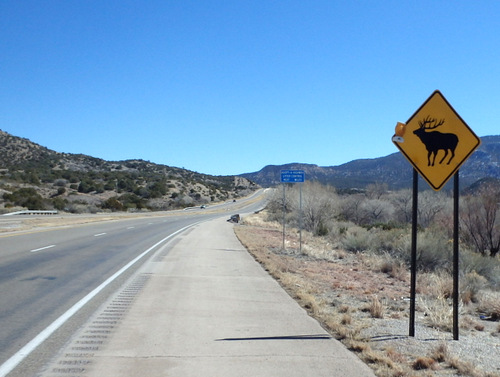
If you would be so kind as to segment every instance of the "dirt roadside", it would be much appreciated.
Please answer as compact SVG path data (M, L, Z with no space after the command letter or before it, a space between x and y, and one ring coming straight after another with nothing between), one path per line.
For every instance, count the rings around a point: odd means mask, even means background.
M288 232L284 251L282 245L283 239L282 230L274 223L266 223L261 215L252 215L235 227L235 234L254 257L283 287L293 297L335 337L340 340L370 366L378 376L443 376L500 377L500 324L463 316L461 320L464 325L460 330L460 341L454 341L451 333L431 328L425 324L428 309L421 304L417 304L415 337L409 337L409 272L404 269L383 272L373 267L369 258L340 250L335 250L325 241L309 235L303 236L302 253L299 253L299 238L297 232Z

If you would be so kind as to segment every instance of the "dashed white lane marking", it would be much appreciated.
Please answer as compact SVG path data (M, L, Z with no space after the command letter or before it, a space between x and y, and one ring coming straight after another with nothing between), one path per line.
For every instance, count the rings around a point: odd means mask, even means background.
M135 258L106 280L57 319L6 361L0 365L0 377L4 377L9 373L23 360L60 327L93 298L117 278L126 271L138 261L158 246L189 228L199 224L204 221L200 221L186 226L172 233L156 243Z
M47 246L31 250L29 251L33 253L36 252L51 248L55 247L57 245L51 245Z
M102 236L108 234L106 233L98 233L100 234L95 234L94 237L97 237Z

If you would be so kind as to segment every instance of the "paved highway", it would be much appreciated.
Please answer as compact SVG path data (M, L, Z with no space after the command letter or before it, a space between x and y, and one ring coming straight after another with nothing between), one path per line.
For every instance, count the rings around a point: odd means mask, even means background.
M129 275L161 245L171 241L174 235L196 223L219 217L227 217L231 214L254 211L263 207L262 196L254 196L248 200L243 200L213 209L169 213L159 216L101 222L63 228L37 230L24 233L0 234L0 375L13 368L41 343L40 334L50 329L48 336L67 320L60 317L70 317L67 312L72 309L76 313L83 306L92 306L92 300L97 300L97 294L111 294L109 286L117 285L124 276ZM55 328L53 323L59 319L60 323ZM76 310L74 305L80 305ZM71 328L66 331L71 334Z

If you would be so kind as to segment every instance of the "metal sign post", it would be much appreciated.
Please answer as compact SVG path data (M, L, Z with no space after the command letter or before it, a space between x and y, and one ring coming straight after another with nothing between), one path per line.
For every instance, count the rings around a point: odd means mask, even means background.
M285 250L285 235L286 217L286 196L285 192L286 188L284 184L283 185L283 238L282 236L283 240L282 249Z
M418 174L416 169L413 169L413 194L412 217L411 249L411 275L410 298L410 309L409 332L409 336L414 337L415 335L415 318L416 296L416 275L417 271L416 267L417 253L417 235L418 207Z
M454 177L454 230L453 253L453 331L454 341L459 339L458 322L459 292L459 228L458 224L459 210L459 168L480 145L480 140L452 107L440 92L436 90L412 116L406 124L398 123L392 141L413 166L414 170L413 179L413 198L411 268L410 308L410 322L409 335L414 337L415 315L417 224L418 188L418 172L435 191L439 191L453 175Z
M454 221L453 254L453 336L454 340L459 340L459 171L457 170L454 177Z
M305 180L305 174L304 170L281 170L280 175L280 180L283 185L283 250L285 250L285 234L286 212L285 183L303 183ZM300 226L299 233L300 243L299 247L300 253L302 250L302 189L302 185L300 186L299 221Z
M301 183L299 189L299 253L302 254L302 215L303 217L302 210L302 189L303 183Z

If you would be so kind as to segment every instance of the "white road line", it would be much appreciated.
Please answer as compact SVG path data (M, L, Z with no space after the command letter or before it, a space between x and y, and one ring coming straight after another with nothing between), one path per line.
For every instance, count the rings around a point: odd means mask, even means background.
M133 226L129 226L131 227L127 227L127 229L132 229L136 228Z
M144 256L161 244L168 240L179 233L191 227L199 224L204 221L200 221L184 227L164 238L152 246L134 259L83 298L46 328L11 357L0 366L0 377L4 377L8 374L32 352L42 343L48 338L60 327L85 305L98 294L117 278L132 266Z
M46 246L41 248L30 250L31 253L36 252L51 248L55 247L57 245L48 245L50 246Z
M97 237L108 234L106 233L98 233L100 234L95 234L94 237Z

